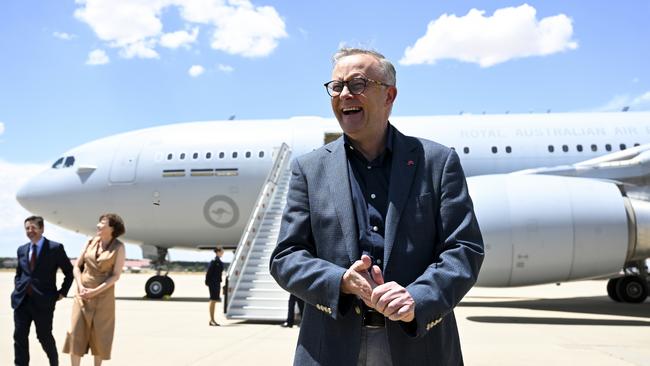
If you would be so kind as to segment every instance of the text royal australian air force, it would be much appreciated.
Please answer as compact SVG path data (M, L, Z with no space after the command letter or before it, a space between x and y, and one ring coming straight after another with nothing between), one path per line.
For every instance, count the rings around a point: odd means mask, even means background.
M650 124L641 128L634 126L600 127L584 127L580 128L572 127L536 128L491 128L463 129L459 131L462 138L477 138L481 139L488 138L538 138L569 137L592 137L615 136L635 136L641 134L650 134Z

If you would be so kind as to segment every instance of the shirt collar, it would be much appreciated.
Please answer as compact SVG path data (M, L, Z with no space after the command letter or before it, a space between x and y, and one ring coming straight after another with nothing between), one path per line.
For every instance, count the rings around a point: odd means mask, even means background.
M39 241L35 242L37 243L31 243L30 241L30 246L33 246L34 244L38 247L36 248L40 248L44 242L45 238L46 237L42 236Z
M394 127L390 124L392 123L388 122L386 134L386 144L384 149L391 153L393 152L394 144L394 131L393 133ZM347 134L343 134L345 147L346 147L346 150L355 150L355 149L351 143L351 141Z

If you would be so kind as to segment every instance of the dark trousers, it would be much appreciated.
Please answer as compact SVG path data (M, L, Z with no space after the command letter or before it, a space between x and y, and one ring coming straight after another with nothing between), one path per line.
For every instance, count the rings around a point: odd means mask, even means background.
M14 339L15 365L19 366L28 365L30 360L29 351L29 336L32 320L35 325L37 337L41 344L49 360L50 366L58 366L58 355L55 340L52 334L53 315L54 311L54 305L37 304L31 297L26 296L20 306L14 310Z
M289 298L288 305L287 324L287 325L292 326L294 325L295 311L295 305L298 304L300 314L302 315L303 314L304 302L303 300L291 294Z
M362 327L361 338L361 346L357 366L392 366L392 359L386 331L386 327L376 328Z

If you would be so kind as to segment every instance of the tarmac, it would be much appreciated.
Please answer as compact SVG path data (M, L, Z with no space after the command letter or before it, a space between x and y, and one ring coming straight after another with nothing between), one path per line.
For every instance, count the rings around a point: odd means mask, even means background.
M650 365L650 299L641 304L616 304L606 296L605 281L584 281L580 282L512 288L473 288L455 310L459 328L466 365L608 365ZM112 359L104 365L153 365L164 366L237 365L291 365L299 328L282 328L276 322L264 324L226 320L220 306L217 317L220 327L208 327L208 293L201 274L172 274L177 289L169 300L143 300L144 285L150 274L123 274L116 286L116 327ZM0 298L5 299L0 316L0 365L11 365L13 360L13 312L10 306L10 294L13 288L13 272L0 272ZM53 332L58 346L61 350L69 326L72 301L70 297L59 301L55 314ZM31 366L49 365L32 328L30 336ZM60 365L69 365L69 356L60 352ZM84 356L81 365L92 365L92 356Z

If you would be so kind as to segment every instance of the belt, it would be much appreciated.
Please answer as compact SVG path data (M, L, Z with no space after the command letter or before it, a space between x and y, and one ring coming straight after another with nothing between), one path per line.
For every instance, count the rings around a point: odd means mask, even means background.
M363 316L363 320L362 324L366 327L377 328L385 326L385 317L380 313L372 309L366 308L364 305Z

